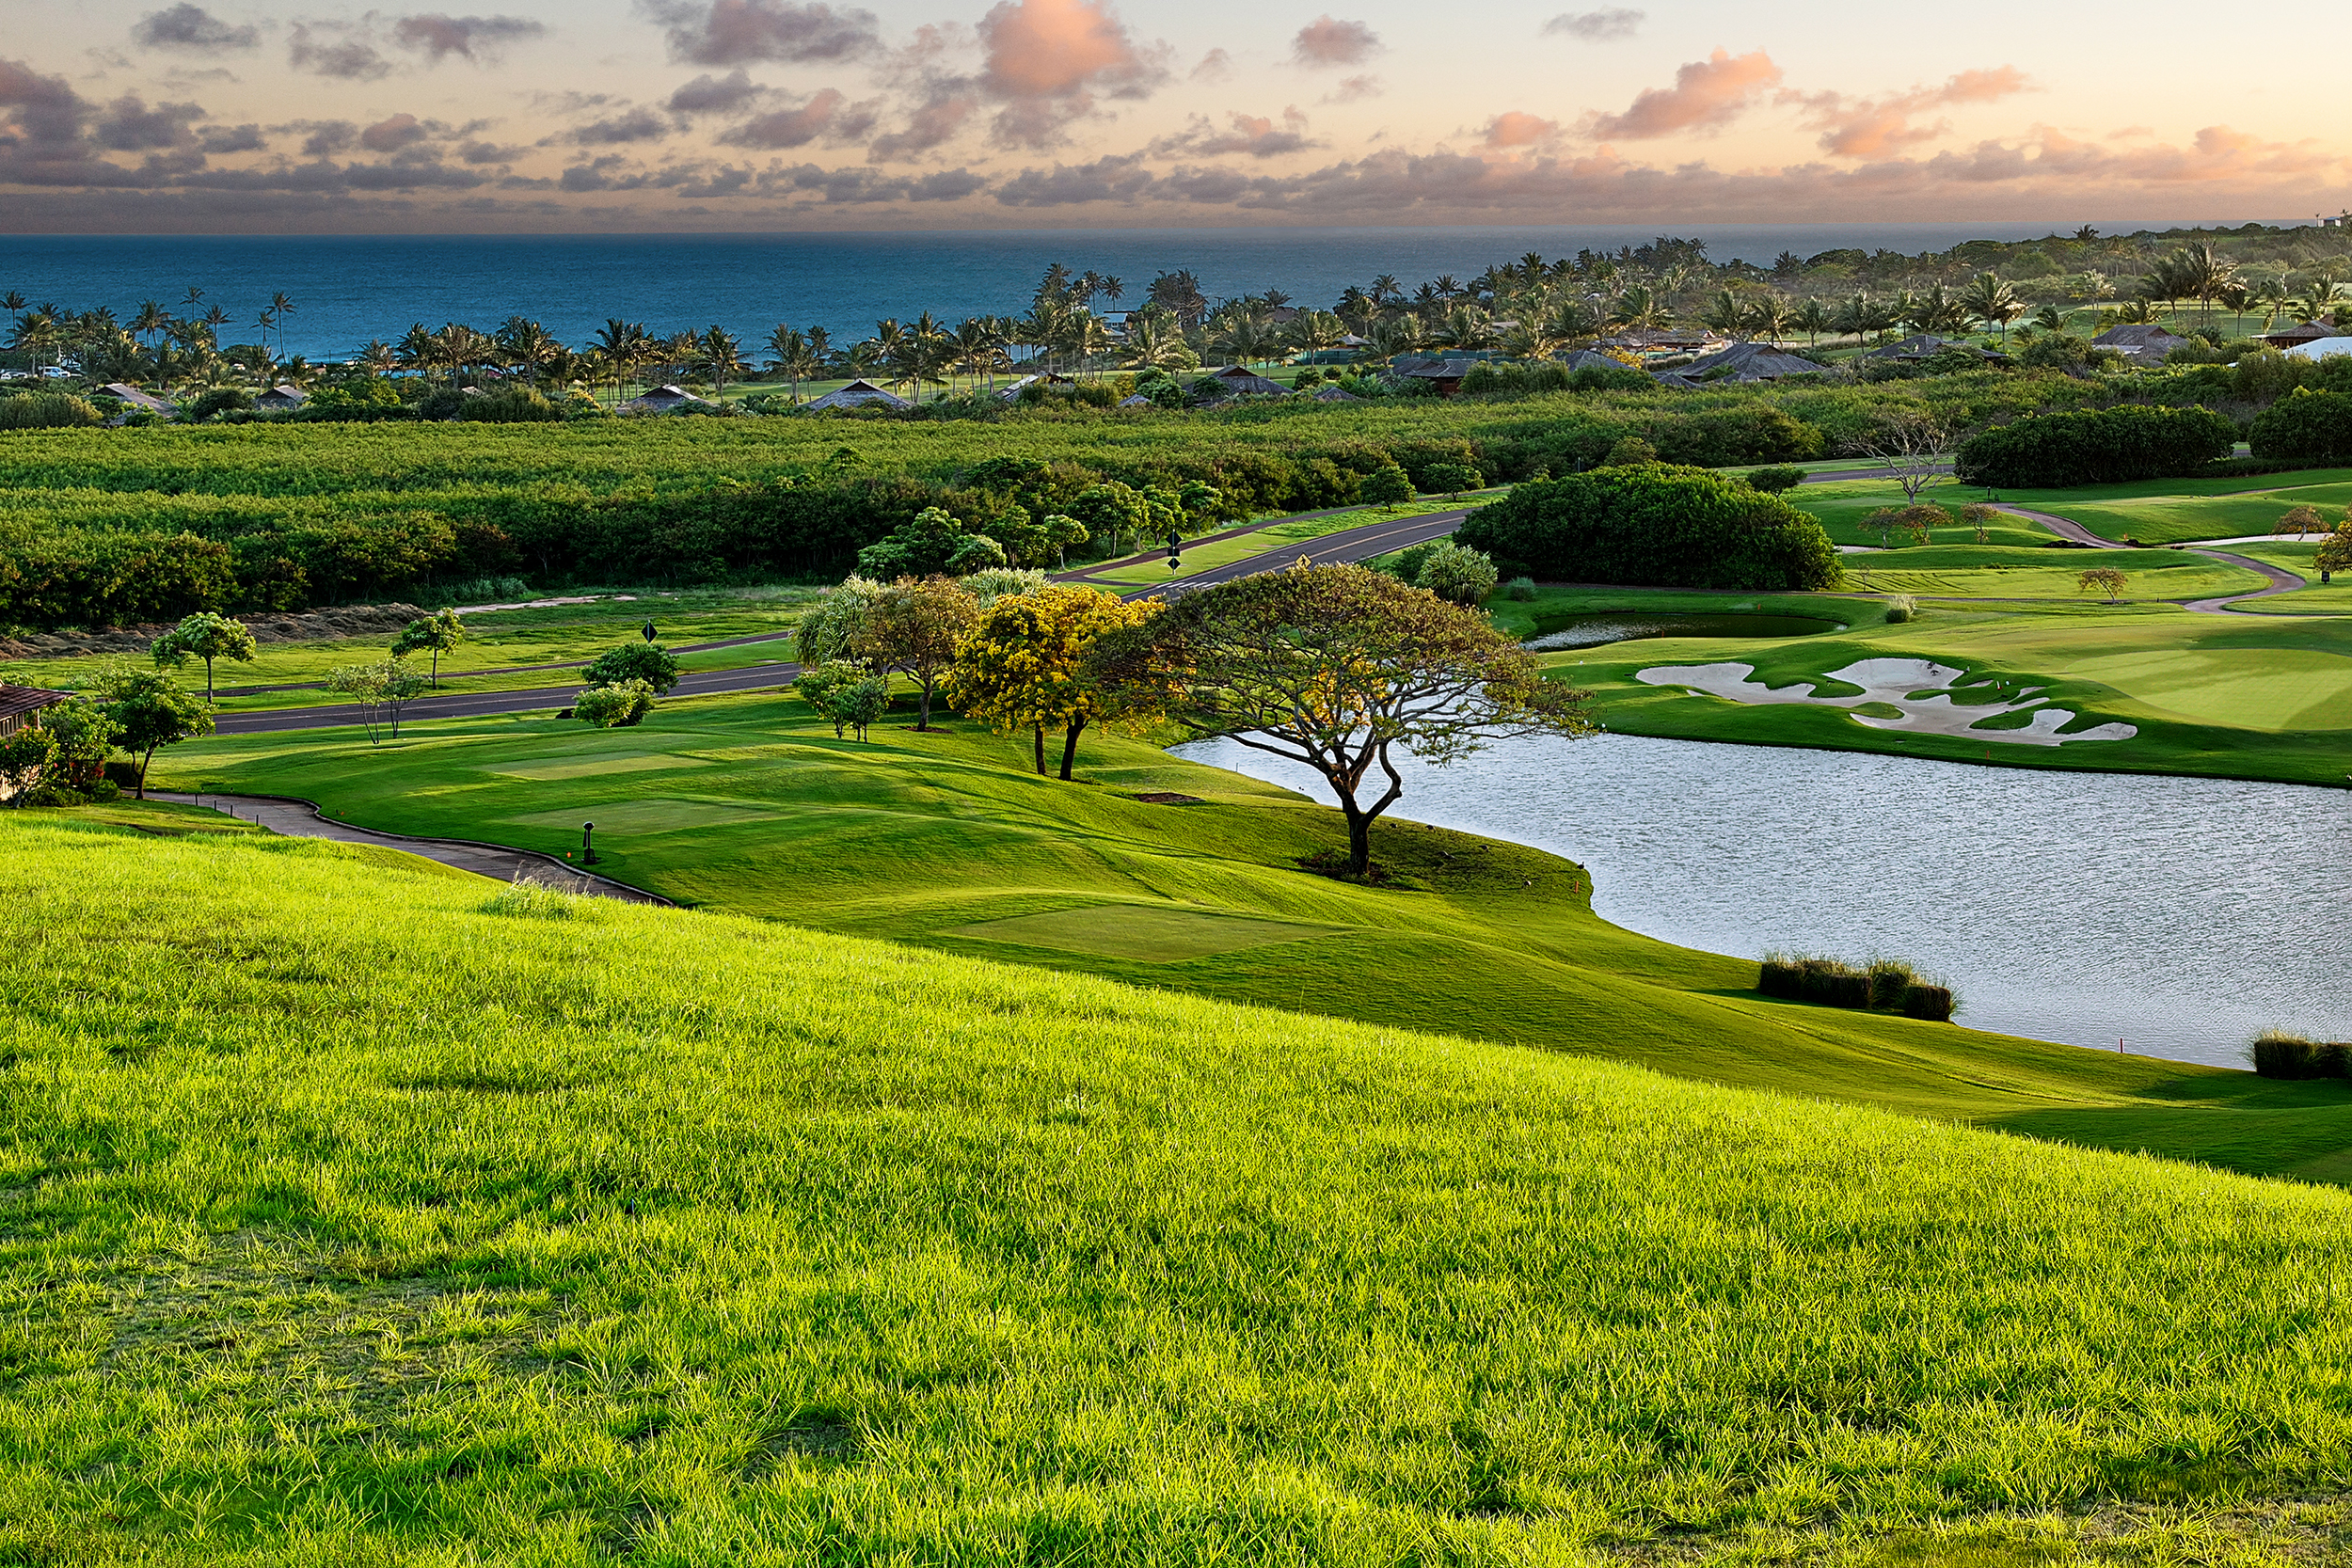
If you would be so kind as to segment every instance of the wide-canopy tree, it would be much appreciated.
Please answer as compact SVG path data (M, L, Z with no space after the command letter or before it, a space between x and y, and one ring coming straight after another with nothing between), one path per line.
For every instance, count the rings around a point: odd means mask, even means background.
M1347 820L1351 876L1369 872L1371 825L1402 797L1405 786L1393 754L1398 750L1440 766L1471 754L1496 739L1537 733L1577 737L1597 729L1585 691L1543 678L1533 657L1497 630L1484 614L1361 566L1307 564L1183 594L1162 616L1101 641L1092 660L1102 679L1166 691L1167 716L1200 736L1216 735L1313 768L1330 785ZM1387 783L1367 804L1365 780L1376 767Z

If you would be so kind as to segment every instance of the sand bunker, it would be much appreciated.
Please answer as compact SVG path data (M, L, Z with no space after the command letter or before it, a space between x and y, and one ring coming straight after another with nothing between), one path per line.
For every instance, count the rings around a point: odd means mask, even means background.
M1899 718L1852 713L1853 721L1874 729L1949 736L1990 742L2055 746L2075 741L2118 741L2136 736L2136 725L2112 722L2068 735L2055 733L2076 717L2074 711L2043 705L2032 688L2021 690L2016 701L1964 706L1954 702L1953 691L1983 689L1958 685L1965 672L1923 659L1884 657L1861 660L1823 678L1862 688L1856 695L1816 696L1816 682L1801 681L1776 689L1753 679L1754 666L1742 663L1655 667L1639 672L1636 678L1651 685L1679 687L1745 704L1805 704L1851 708L1878 704L1899 710ZM1987 719L2030 712L2030 720L2019 728L1979 728Z

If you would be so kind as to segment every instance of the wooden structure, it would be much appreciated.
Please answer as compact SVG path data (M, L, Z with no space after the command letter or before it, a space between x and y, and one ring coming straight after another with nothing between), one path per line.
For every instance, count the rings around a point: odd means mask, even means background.
M35 716L47 707L68 700L70 693L0 683L0 736L12 735L32 721Z
M617 412L634 414L664 414L693 407L707 408L715 405L707 400L693 395L674 384L664 384L650 388L640 396L618 405Z
M1654 372L1661 385L1690 388L1724 383L1762 383L1801 376L1829 376L1838 373L1820 364L1792 355L1768 344L1750 341L1736 343L1673 371Z
M2191 341L2152 324L2135 324L2115 326L2092 339L2092 346L2113 350L2135 363L2158 364L2174 349L2185 345Z
M282 411L297 408L308 402L308 393L291 385L281 384L257 395L254 400L254 406L257 410Z

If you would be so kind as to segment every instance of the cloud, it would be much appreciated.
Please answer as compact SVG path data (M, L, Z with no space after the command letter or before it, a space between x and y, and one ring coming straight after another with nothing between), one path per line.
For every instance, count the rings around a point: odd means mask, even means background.
M1241 154L1263 159L1322 146L1305 135L1309 119L1294 105L1284 110L1279 129L1273 119L1232 113L1228 130L1217 131L1206 118L1195 116L1184 133L1156 140L1146 150L1151 155L1162 157L1176 155L1213 156Z
M1557 122L1519 111L1507 111L1494 117L1483 131L1482 139L1486 148L1501 150L1534 146L1551 141L1559 135L1560 128Z
M607 118L575 129L563 136L563 140L580 146L601 146L626 144L661 139L671 134L672 124L652 109L640 106L619 115Z
M875 112L870 104L852 105L837 88L820 89L803 106L753 118L719 137L723 144L774 150L801 147L820 137L831 139L856 139L871 130Z
M1734 57L1719 48L1707 60L1680 66L1673 87L1644 89L1623 114L1590 116L1583 129L1594 137L1615 140L1644 139L1684 132L1720 129L1738 117L1763 89L1777 85L1783 73L1762 50Z
M400 113L369 126L358 134L358 144L365 150L381 153L391 153L427 139L432 133L412 114Z
M1338 20L1327 13L1302 27L1294 39L1292 60L1296 65L1311 67L1342 67L1361 64L1381 49L1381 40L1366 23Z
M728 66L766 61L801 62L845 61L869 53L879 46L879 24L872 13L853 8L837 11L824 3L796 4L789 0L641 0L642 8L665 28L670 55L674 61L709 66Z
M1587 42L1617 41L1633 37L1646 18L1642 10L1620 8L1613 8L1587 12L1559 14L1549 20L1540 30L1542 36L1563 36Z
M62 76L42 76L25 62L0 59L0 155L44 160L61 155L78 156L83 123L88 108Z
M392 30L393 40L403 47L424 54L429 64L437 64L453 53L475 62L491 57L505 43L543 36L548 30L544 24L532 19L508 16L455 17L443 13L421 13L399 18Z
M259 46L259 29L253 25L230 26L194 4L181 3L145 16L132 28L132 40L141 47L203 53L246 50Z
M898 161L917 155L952 139L980 105L977 93L966 87L945 83L912 112L904 129L877 138L869 149L869 157L878 162Z
M681 114L725 113L739 111L762 100L771 89L751 80L747 72L739 67L723 79L706 73L675 88L665 104L672 112Z
M825 204L858 204L961 200L987 188L986 178L961 167L919 177L891 177L870 168L827 169L811 164L762 171L756 185L763 194L809 195L820 198Z
M1106 156L1082 166L1067 166L1057 164L1050 171L1027 168L999 186L994 196L1001 205L1020 207L1042 207L1073 205L1100 201L1128 201L1149 189L1155 177L1142 166L1139 153L1121 156Z
M361 39L334 36L342 30L332 24L294 24L290 40L289 64L295 70L344 80L374 80L388 74L392 68L372 45Z
M1322 102L1342 104L1380 96L1385 92L1385 85L1377 75L1363 73L1343 78Z
M198 131L198 145L200 150L209 155L227 154L265 150L266 142L258 124L248 123L236 126L206 126Z
M483 140L473 140L462 143L455 148L455 155L464 163L477 166L507 163L522 155L525 150L519 147L504 146Z
M1992 102L2030 89L2026 77L2014 67L1958 72L1942 84L1877 99L1851 99L1834 91L1781 94L1780 101L1803 103L1806 127L1820 131L1820 145L1835 155L1864 158L1883 156L1902 147L1932 140L1949 130L1948 122L1940 120L1929 126L1913 125L1912 117L1941 106Z
M358 128L353 122L344 120L302 120L272 128L278 134L298 133L306 135L302 150L306 157L322 158L345 150L356 141Z
M151 109L135 95L126 95L111 103L90 128L96 145L107 150L139 151L173 149L193 145L195 138L190 128L193 121L204 118L205 110L193 103L161 103Z
M1197 83L1210 84L1223 81L1231 75L1232 71L1232 57L1227 50L1217 47L1209 50L1188 74L1188 80Z
M999 0L977 28L986 55L978 83L982 92L1005 104L994 120L994 137L1004 145L1040 147L1057 141L1063 125L1092 111L1096 92L1117 99L1145 98L1169 77L1166 46L1138 47L1104 0Z

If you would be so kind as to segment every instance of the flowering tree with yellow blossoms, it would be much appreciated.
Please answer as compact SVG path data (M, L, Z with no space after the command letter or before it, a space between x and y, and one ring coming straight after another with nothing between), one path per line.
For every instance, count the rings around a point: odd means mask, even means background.
M995 601L964 640L946 681L946 693L959 710L1007 735L1026 727L1033 732L1036 771L1045 774L1044 732L1057 728L1065 736L1058 777L1071 780L1080 734L1092 723L1146 723L1157 713L1158 690L1150 681L1129 679L1113 686L1094 678L1086 657L1097 640L1109 632L1144 623L1161 608L1153 602L1128 603L1112 593L1082 586L1052 584Z

